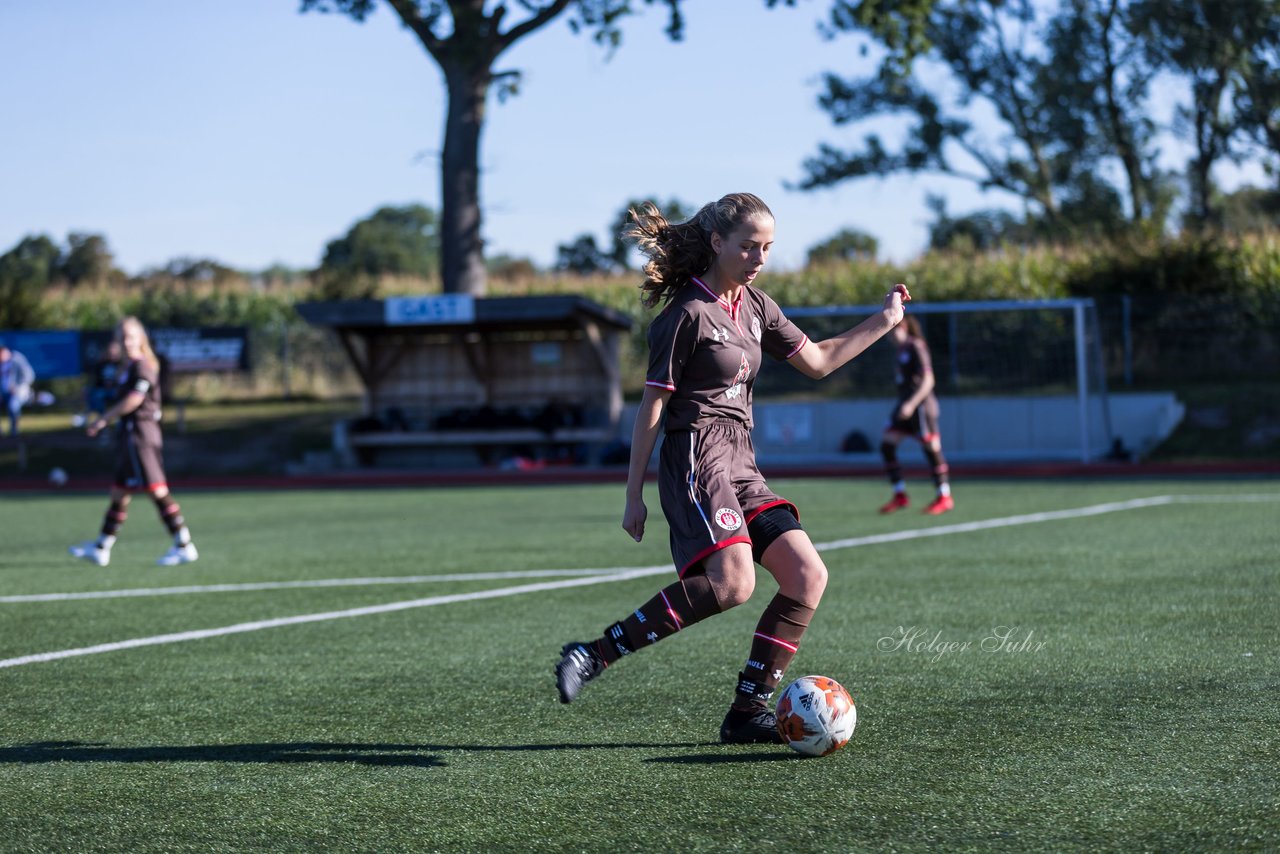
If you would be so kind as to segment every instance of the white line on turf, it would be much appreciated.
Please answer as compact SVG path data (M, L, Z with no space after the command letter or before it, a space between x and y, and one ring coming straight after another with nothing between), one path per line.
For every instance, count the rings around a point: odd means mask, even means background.
M819 551L832 550L899 541L992 529L1048 521L1071 519L1173 503L1174 496L1158 496L1154 497L1102 504L1056 511L1049 511L920 529L914 529L835 541L814 545Z
M556 577L584 575L606 575L618 572L619 568L570 570L565 569L470 573L392 577L375 577L219 584L74 592L66 593L22 594L0 596L0 603L15 603L143 597L185 594L254 591L284 589L411 584L481 580L507 580L521 578Z
M0 660L0 669L28 664L134 648L210 638L284 626L385 613L422 607L495 598L625 580L672 572L669 564L657 566L623 569L571 579L411 600L358 608L243 623L223 627L153 636L72 649L41 653ZM897 532L816 544L818 550L830 550L1048 521L1081 518L1115 512L1178 503L1247 503L1280 500L1280 494L1243 494L1239 495L1168 495L1114 502L1056 511L1051 511Z
M140 647L203 639L284 626L385 613L457 602L471 601L596 584L670 572L670 566L663 565L610 574L531 584L463 594L448 595L335 611L256 621L209 629L188 631L17 657L0 661L0 668Z

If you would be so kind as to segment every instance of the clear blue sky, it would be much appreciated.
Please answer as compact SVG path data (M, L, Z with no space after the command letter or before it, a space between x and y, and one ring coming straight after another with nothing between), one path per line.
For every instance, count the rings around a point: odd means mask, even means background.
M63 0L0 4L0 78L4 91L0 143L0 252L29 233L46 233L61 243L72 230L105 234L120 266L131 274L180 256L208 257L252 271L277 262L293 267L315 266L327 243L380 205L419 202L438 208L438 159L444 115L442 79L436 66L383 3L362 26L339 15L299 14L297 0ZM982 194L960 180L929 176L848 182L836 189L805 193L784 189L822 140L852 147L867 129L834 128L816 104L821 72L864 73L872 67L851 36L824 42L815 29L828 0L801 0L797 8L765 9L763 0L688 0L686 40L672 45L662 33L664 10L652 6L626 24L624 46L608 61L602 50L558 21L515 47L497 66L525 71L523 92L504 104L491 102L481 152L486 248L551 264L556 245L588 231L604 242L608 225L627 198L649 195L700 204L730 191L749 190L765 198L778 218L775 266L799 267L807 248L847 226L874 234L887 257L903 261L920 251L927 237L926 193L948 196L952 213L1013 203L1005 194Z

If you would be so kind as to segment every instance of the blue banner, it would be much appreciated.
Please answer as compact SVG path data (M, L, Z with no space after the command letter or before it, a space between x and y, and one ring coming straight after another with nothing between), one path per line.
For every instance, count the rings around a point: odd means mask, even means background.
M0 331L0 340L11 349L22 353L27 359L35 372L37 381L54 378L79 376L82 372L81 364L80 333L76 331L57 330L53 331L7 331Z

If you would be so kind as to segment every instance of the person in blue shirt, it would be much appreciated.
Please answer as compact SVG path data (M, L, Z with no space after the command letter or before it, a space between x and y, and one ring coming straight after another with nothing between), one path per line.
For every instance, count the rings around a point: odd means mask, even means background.
M32 387L35 381L35 373L26 357L21 353L0 342L0 401L8 415L10 426L10 435L14 436L18 435L22 407L32 399Z

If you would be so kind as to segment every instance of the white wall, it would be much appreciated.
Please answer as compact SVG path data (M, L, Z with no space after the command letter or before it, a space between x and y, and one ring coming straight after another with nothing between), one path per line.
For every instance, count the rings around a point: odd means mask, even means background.
M1087 452L1081 438L1082 426L1076 396L940 398L943 451L950 461L1074 460L1105 457L1112 448L1100 402L1092 401L1085 427L1088 431ZM877 462L880 435L895 401L890 398L856 400L775 403L756 401L754 408L756 422L753 438L761 463ZM1115 393L1108 395L1112 436L1120 438L1127 450L1143 456L1167 437L1183 418L1184 408L1172 393ZM856 429L866 438L871 449L864 453L841 453L845 437ZM628 404L622 418L622 441L629 441L636 406ZM915 453L906 441L901 454L905 462L913 462Z

